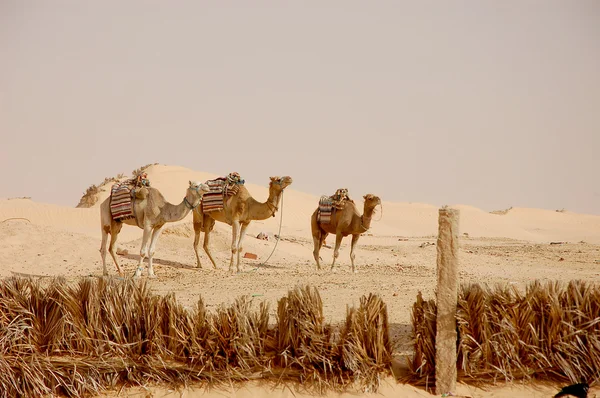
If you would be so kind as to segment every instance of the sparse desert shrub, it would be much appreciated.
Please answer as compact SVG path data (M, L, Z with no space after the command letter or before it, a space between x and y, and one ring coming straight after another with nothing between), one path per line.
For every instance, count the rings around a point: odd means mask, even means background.
M98 200L98 196L97 196L100 192L100 187L94 184L87 188L76 207L79 208L88 208L93 206Z
M107 185L112 182L117 182L119 181L118 178L114 177L105 177L104 181L102 182L100 186L104 186Z
M501 215L505 215L506 214L511 210L514 208L512 206L506 209L500 210L498 210L490 211L491 214Z
M125 178L124 173L120 173L115 177L105 177L103 181L98 185L91 185L84 193L76 207L79 208L88 208L94 206L98 201L98 194L103 191L107 190L111 187L104 188L108 186L120 181ZM149 165L143 167L149 167Z
M137 176L143 172L145 170L150 167L154 165L158 165L160 163L149 163L151 164L147 164L137 169L133 170L132 174L133 176Z

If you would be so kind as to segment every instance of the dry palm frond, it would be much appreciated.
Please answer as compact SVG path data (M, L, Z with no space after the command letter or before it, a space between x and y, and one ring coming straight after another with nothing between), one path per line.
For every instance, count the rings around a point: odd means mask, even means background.
M345 369L352 371L355 382L359 382L370 390L377 390L380 383L380 375L390 368L392 355L392 349L389 337L389 331L387 307L378 295L371 294L367 296L361 296L359 309L352 308L348 309L345 327L341 334L341 358Z
M376 296L362 297L359 309L349 309L347 323L341 334L343 338L336 342L331 327L324 322L321 298L317 290L309 287L295 289L279 301L277 328L269 328L269 307L263 302L257 310L252 308L252 301L246 296L237 299L231 306L220 306L214 314L208 313L201 298L194 310L189 312L178 304L174 295L157 296L152 294L145 282L101 278L97 280L89 278L70 284L59 278L44 281L9 277L0 283L0 396L93 395L118 385L142 385L150 381L176 386L186 385L191 382L204 382L214 384L262 378L301 382L318 391L345 386L353 381L376 390L380 375L388 366L391 358L386 305Z
M317 290L306 286L297 288L289 291L287 296L280 299L278 303L277 346L276 364L284 368L301 372L302 379L314 386L320 391L327 387L332 387L342 380L341 374L339 352L336 348L332 336L332 328L324 322L322 299Z
M554 380L576 382L582 379L591 381L600 379L600 286L580 281L572 281L566 285L556 282L542 284L536 281L530 284L523 293L514 288L499 286L492 288L475 285L463 286L459 292L457 318L459 336L458 347L458 365L461 377L476 380L503 378L507 380L540 376ZM416 334L415 345L415 355L412 362L412 380L422 380L426 377L433 379L435 368L429 361L435 360L435 311L434 304L427 305L419 294L413 310L413 325Z
M432 380L435 374L435 349L436 321L437 307L434 300L424 300L420 291L416 301L413 305L412 315L413 333L415 352L412 361L409 362L409 368L411 375L410 380L414 382Z
M268 327L268 307L263 304L259 313L251 311L251 301L246 295L234 301L232 306L228 308L221 306L211 318L210 322L212 331L217 336L214 340L214 349L219 355L223 363L230 367L238 368L245 371L262 367L264 359L264 343Z

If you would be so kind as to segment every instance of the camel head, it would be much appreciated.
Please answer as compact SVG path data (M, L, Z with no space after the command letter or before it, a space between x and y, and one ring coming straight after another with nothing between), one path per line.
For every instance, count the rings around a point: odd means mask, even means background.
M282 191L293 182L292 178L288 176L278 177L279 176L275 177L270 177L270 182L269 187L272 188L270 187L280 188L280 191Z
M365 209L369 208L370 209L375 208L376 206L381 204L381 201L379 197L375 195L371 194L368 194L363 196L364 201L365 205Z
M192 209L196 207L200 204L202 196L206 193L210 191L209 185L195 181L189 181L189 186L186 193L186 196L184 200L188 205Z

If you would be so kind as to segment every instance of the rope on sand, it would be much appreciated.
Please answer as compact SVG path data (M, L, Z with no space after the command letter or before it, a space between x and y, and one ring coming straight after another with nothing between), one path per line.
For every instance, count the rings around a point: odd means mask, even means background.
M0 223L0 224L10 220L25 220L29 222L30 223L32 222L29 219L21 217L14 217L12 218L8 218L4 220L1 222Z

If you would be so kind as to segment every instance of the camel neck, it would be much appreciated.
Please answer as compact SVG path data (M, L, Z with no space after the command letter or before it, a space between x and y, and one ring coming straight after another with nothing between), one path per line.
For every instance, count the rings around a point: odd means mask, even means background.
M253 199L249 204L249 210L250 218L254 220L264 220L269 218L273 216L278 209L278 205L281 197L281 192L278 193L270 192L267 200L263 203L257 201Z
M163 208L164 218L165 222L174 222L179 221L186 217L189 213L191 209L189 207L185 202L185 200L181 200L183 201L177 205L166 202Z
M369 229L374 211L374 207L369 208L365 207L363 215L361 217L361 221L362 225L365 230L365 231Z

